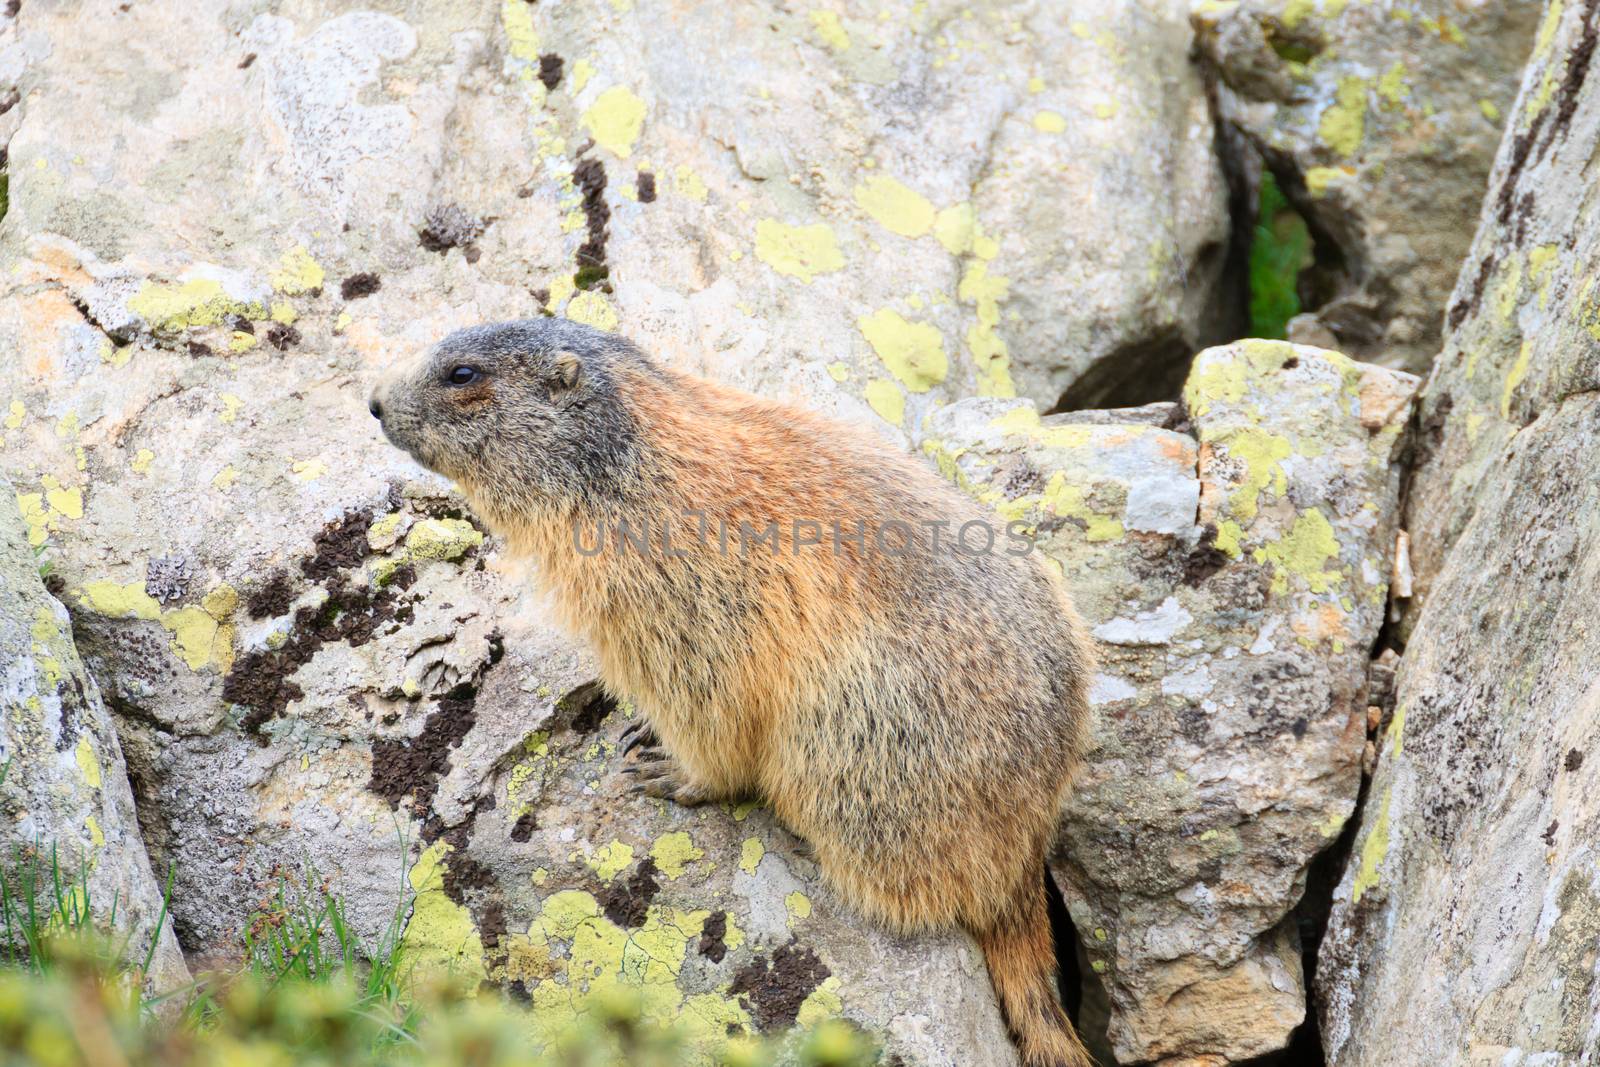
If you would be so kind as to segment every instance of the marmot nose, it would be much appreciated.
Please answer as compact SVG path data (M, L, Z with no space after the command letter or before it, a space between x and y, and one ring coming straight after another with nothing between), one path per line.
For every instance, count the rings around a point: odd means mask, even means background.
M375 392L369 399L368 409L372 416L381 420L382 416L382 406Z

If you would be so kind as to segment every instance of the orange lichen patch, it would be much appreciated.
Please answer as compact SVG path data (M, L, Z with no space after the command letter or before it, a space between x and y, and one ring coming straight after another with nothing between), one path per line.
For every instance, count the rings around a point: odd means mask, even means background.
M1195 466L1198 460L1198 447L1192 440L1177 434L1162 434L1157 437L1157 448L1163 457L1185 466Z
M57 289L49 289L30 294L18 295L13 298L19 306L23 325L24 364L35 378L46 379L54 378L57 372L56 359L61 350L56 341L61 328L83 322L81 314L64 291Z
M34 258L18 264L18 277L26 283L54 283L70 287L87 286L94 280L83 268L78 256L69 248L50 241L41 240L32 243L30 250Z

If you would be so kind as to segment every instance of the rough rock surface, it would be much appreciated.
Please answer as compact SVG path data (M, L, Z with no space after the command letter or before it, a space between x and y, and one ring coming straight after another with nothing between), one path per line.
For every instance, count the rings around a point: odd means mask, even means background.
M1317 241L1318 261L1303 280L1302 297L1343 352L1424 373L1438 350L1444 306L1468 249L1493 157L1543 5L1537 0L1461 3L1454 0L1241 0L1194 0L1197 39L1219 73L1221 113L1244 131L1307 220Z
M1600 992L1595 959L1600 937L1600 809L1600 758L1593 746L1600 715L1600 672L1593 641L1600 624L1600 482L1594 460L1600 441L1600 216L1594 209L1593 159L1600 148L1600 82L1593 62L1600 35L1600 3L1552 3L1499 154L1477 237L1452 299L1447 342L1421 407L1423 453L1408 503L1420 597L1399 675L1397 703L1318 964L1323 1036L1331 1063L1344 1067L1405 1062L1519 1065L1593 1063L1600 1047Z
M15 893L34 867L17 861L23 850L36 849L46 872L56 861L74 886L85 872L92 916L107 927L115 913L117 942L127 938L126 961L140 966L162 917L163 885L153 874L144 844L116 730L95 682L77 655L67 611L46 589L16 506L8 492L0 504L0 866ZM162 923L147 977L152 992L165 992L189 981L189 973L169 923Z
M1095 743L1075 789L1056 862L1089 963L1110 1001L1109 1045L1118 1063L1239 1061L1281 1049L1306 1013L1299 942L1290 914L1304 890L1307 867L1338 835L1356 802L1365 732L1367 658L1384 616L1395 534L1400 445L1417 379L1325 351L1278 342L1249 341L1201 353L1184 390L1188 427L1165 429L1148 409L1121 423L1040 416L1026 401L965 400L934 414L926 447L961 485L1037 533L1038 547L1059 563L1100 646L1101 666L1091 694L1099 715Z
M1095 361L1160 343L1174 352L1204 332L1227 233L1223 188L1183 15L1165 3L1056 14L1024 4L980 18L937 4L894 31L872 11L706 7L692 19L657 6L570 8L512 3L297 6L280 12L180 3L29 5L0 22L0 73L22 96L0 119L12 124L0 311L0 469L13 478L32 544L61 578L84 654L115 711L156 866L177 863L176 929L193 952L226 952L282 865L306 862L340 889L364 933L382 930L408 877L419 891L407 951L463 955L536 998L555 998L584 976L528 958L573 959L548 904L563 891L601 895L607 884L583 858L636 851L623 882L679 828L705 856L660 891L672 931L646 969L629 946L613 972L667 983L663 998L720 997L703 1011L775 1026L791 1017L778 994L856 1018L923 1063L974 1063L1008 1057L986 979L964 938L890 942L840 914L762 815L683 814L559 792L534 802L532 831L497 778L592 673L452 498L379 438L363 405L374 371L464 323L549 311L628 330L680 365L910 433L933 404L965 393L1028 390L1048 404ZM713 968L695 947L718 911L746 938ZM812 916L776 916L772 893L808 898ZM770 851L753 874L742 870L750 837ZM592 922L584 934L614 940L627 924ZM596 754L584 780L613 785Z

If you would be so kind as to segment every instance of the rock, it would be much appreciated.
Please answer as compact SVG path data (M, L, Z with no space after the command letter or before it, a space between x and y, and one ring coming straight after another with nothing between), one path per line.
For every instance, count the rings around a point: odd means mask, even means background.
M1332 1065L1414 1062L1519 1065L1590 1062L1600 1042L1594 956L1600 940L1600 877L1593 846L1600 833L1600 761L1593 744L1600 721L1600 687L1592 636L1600 626L1600 481L1593 460L1600 442L1600 309L1594 265L1600 257L1600 219L1592 207L1592 161L1600 147L1600 87L1593 68L1600 9L1588 2L1551 4L1500 150L1480 227L1452 298L1444 350L1421 404L1421 452L1407 507L1417 587L1397 681L1397 706L1385 732L1354 848L1337 890L1317 972L1323 1039Z
M1245 133L1313 230L1317 262L1301 280L1302 299L1344 352L1421 373L1438 351L1442 313L1482 203L1483 189L1543 4L1533 0L1464 4L1446 0L1411 0L1396 4L1348 3L1344 0L1193 0L1193 16L1200 46L1218 75L1221 113Z
M125 938L124 962L138 968L150 952L146 986L150 993L163 993L188 983L191 978L165 915L163 883L153 873L140 830L117 732L94 679L85 669L73 642L70 618L62 604L48 593L10 492L0 504L0 874L8 881L8 893L18 893L35 868L19 859L25 850L37 849L47 880L53 863L59 863L68 891L87 889L92 916L120 945ZM36 890L47 896L55 891L48 881Z
M1083 16L1088 38L935 12L904 32L848 12L840 24L780 14L778 32L731 14L567 13L514 1L368 11L320 2L289 16L156 1L86 19L39 4L0 24L0 89L16 83L8 216L1 238L0 470L14 478L31 545L60 579L85 658L115 712L148 846L160 871L175 863L174 922L186 950L229 957L256 904L302 865L330 882L370 940L405 906L407 952L458 964L549 1003L591 978L567 969L576 941L603 940L609 976L646 982L659 1008L765 1028L833 1012L858 1020L917 1063L1007 1062L1010 1054L982 965L966 937L894 941L844 914L761 813L683 813L621 798L598 724L551 741L550 779L505 792L594 666L552 629L526 575L463 514L461 500L383 441L364 406L376 370L468 322L552 312L624 329L672 361L901 432L935 401L1001 382L1006 293L1044 294L1014 272L1038 239L996 215L995 201L1026 196L1046 221L1077 209L1126 143L1148 143L1153 160L1131 198L1074 233L1121 264L1105 351L1158 332L1199 330L1174 294L1187 274L1194 306L1214 271L1202 248L1222 226L1207 115L1192 73L1171 92L1131 76L1145 68L1186 72L1187 27L1167 15ZM1102 120L1054 72L1065 48L1078 66L1129 64L1129 104ZM655 878L663 888L634 925L579 914L584 900ZM700 857L672 877L639 872L664 836L682 832ZM989 158L991 140L1021 164L1075 169L1080 185ZM1157 203L1165 214L1137 244L1124 216ZM632 847L635 860L604 879L589 865ZM928 124L946 150L912 172L929 143L911 124ZM753 874L741 868L753 838L767 853ZM29 58L6 66L8 33ZM724 911L726 953L709 960Z
M1320 350L1278 342L1246 341L1200 354L1184 392L1191 433L1139 422L1085 425L1038 415L1026 401L970 399L935 414L926 448L953 479L1037 533L1037 546L1061 565L1080 610L1099 641L1101 664L1091 693L1098 714L1095 741L1070 804L1055 862L1090 966L1110 1001L1109 1047L1118 1062L1236 1062L1282 1049L1306 1012L1300 951L1293 915L1312 859L1333 843L1355 805L1365 733L1367 657L1383 620L1396 523L1400 441L1416 379Z

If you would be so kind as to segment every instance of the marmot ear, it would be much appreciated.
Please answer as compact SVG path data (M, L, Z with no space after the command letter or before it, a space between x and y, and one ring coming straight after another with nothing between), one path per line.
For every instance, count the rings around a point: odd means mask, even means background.
M555 354L551 366L550 381L552 393L557 394L570 391L579 384L582 374L582 365L578 356L570 351L560 351Z

